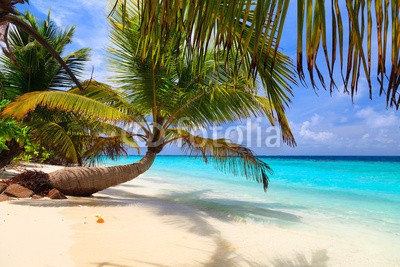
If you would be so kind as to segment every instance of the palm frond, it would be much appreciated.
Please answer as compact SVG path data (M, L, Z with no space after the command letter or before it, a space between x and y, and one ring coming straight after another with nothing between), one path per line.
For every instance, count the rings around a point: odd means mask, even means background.
M185 32L180 32L175 29L170 29L169 34L179 36L175 43L169 43L167 47L157 47L149 48L147 58L142 58L140 40L141 29L139 13L140 9L135 3L128 1L125 12L122 5L116 5L114 13L110 19L111 29L111 36L114 46L110 48L111 57L110 62L117 75L115 82L121 83L131 102L140 107L143 113L150 115L157 115L165 118L167 128L171 123L179 126L204 127L216 123L230 122L255 116L267 116L273 124L277 120L281 126L284 141L291 145L295 144L294 139L289 127L284 111L292 96L290 83L294 83L294 66L288 57L279 52L262 48L256 52L266 56L269 60L261 62L267 67L255 75L260 77L265 89L265 93L270 101L268 106L261 96L257 96L258 90L253 76L248 74L252 71L252 57L248 53L242 58L238 58L236 51L248 40L247 45L253 46L258 39L251 35L247 26L243 25L246 38L237 40L232 43L232 48L228 51L212 47L200 55L186 47L188 41L185 36ZM271 47L275 45L274 36L269 36L266 31L260 38L269 43ZM161 54L162 60L155 64L152 53ZM231 64L226 64L222 57L228 58ZM235 66L236 62L240 62L240 66Z
M66 64L69 68L77 77L81 77L84 73L86 65L89 59L90 49L84 48L73 52L62 58ZM62 68L58 67L58 71L52 80L51 84L50 84L49 88L54 89L66 88L70 88L73 84L71 79L67 72ZM49 64L53 64L50 61Z
M57 153L61 154L67 160L72 163L79 163L80 159L79 153L72 139L70 134L62 127L58 124L54 122L48 121L35 121L30 124L33 130L33 135L40 140L45 141L47 148L56 148Z
M227 173L231 173L236 176L244 176L248 179L251 179L263 184L264 191L266 191L268 187L268 173L272 173L271 168L264 162L255 156L251 150L243 146L232 143L224 139L211 139L193 135L190 133L182 129L168 129L166 133L167 138L167 142L174 143L182 142L182 150L187 154L191 156L201 156L206 163L212 162L217 169Z
M110 55L109 62L115 75L112 81L120 84L123 91L131 103L135 103L136 108L144 115L151 115L156 122L158 117L166 102L167 97L163 95L171 90L172 84L170 76L163 64L155 66L151 64L151 57L143 58L137 55L139 48L138 43L140 22L136 12L130 5L129 11L123 19L122 10L118 10L109 21L111 27L110 38L113 44L109 49ZM123 25L122 20L126 20L126 25Z
M377 80L380 85L379 93L386 96L386 102L388 106L400 107L400 94L398 90L400 83L400 6L397 0L365 0L355 1L351 0L341 1L303 0L291 1L240 0L233 2L221 0L205 1L183 1L179 0L163 1L140 1L112 0L113 5L116 1L123 6L119 9L126 12L128 6L135 2L141 21L138 55L145 59L151 54L153 65L165 60L159 53L150 53L154 47L159 51L164 48L170 48L179 36L170 33L174 30L185 33L188 39L187 45L194 53L205 57L208 47L219 47L227 52L234 51L236 42L240 42L240 49L235 49L239 59L249 55L251 73L255 75L258 69L263 69L266 74L270 69L265 65L271 60L270 53L274 63L280 45L281 37L285 34L292 34L291 31L285 32L283 26L286 20L290 4L297 5L297 72L303 82L305 78L303 67L307 67L309 80L314 88L320 84L333 90L337 84L335 62L340 62L340 71L346 90L353 96L357 93L359 77L365 76L368 82L372 98L372 79L375 75L371 67L376 69ZM329 77L323 77L320 65L327 67ZM378 39L376 49L371 44L374 38ZM377 56L377 64L372 63L373 56ZM318 55L323 56L322 62L318 59ZM331 36L327 36L330 28ZM239 60L235 65L243 63ZM266 55L263 51L270 51ZM272 38L266 39L266 35Z
M27 23L23 20L13 15L8 14L4 15L0 18L0 22L6 23L10 23L21 29L27 33L40 43L58 62L64 69L68 74L77 86L83 90L83 89L79 81L66 64L54 48L50 45L46 39L42 36L33 28ZM5 54L12 60L15 62L12 50L8 50ZM8 42L7 45L8 47Z
M126 95L122 92L116 90L112 88L106 84L91 80L83 82L83 85L86 91L82 92L79 88L73 88L69 90L69 93L82 95L91 99L99 102L111 107L115 108L129 116L129 120L125 120L126 123L134 123L138 125L146 134L151 130L142 122L146 121L145 117L137 107L129 102Z
M76 87L71 88L68 92L74 94L76 94L84 96L107 105L118 109L123 112L142 119L140 112L137 110L135 108L132 104L127 101L126 97L123 92L118 91L106 84L92 80L90 81L86 81L81 84L85 87L85 92L83 92Z
M27 92L43 90L64 90L73 86L73 81L70 76L53 57L51 53L47 50L38 42L28 34L18 27L13 27L9 33L9 44L14 53L15 63L6 56L2 56L0 68L4 74L8 81L5 90L11 92L10 95L14 95L22 94ZM64 30L56 26L50 18L50 14L45 21L38 21L31 13L27 12L21 19L47 41L54 49L58 53L62 54L71 42L74 31L73 27ZM85 68L85 64L89 58L89 49L82 49L71 53L63 57L66 65L75 75L79 77Z
M85 146L83 156L82 154L83 162L89 165L94 165L98 162L102 160L102 156L106 156L114 160L119 157L128 155L126 148L126 144L122 136L114 136L110 137L89 135L87 136L80 136L84 141ZM133 145L137 147L137 142Z
M84 114L94 120L97 119L105 121L112 121L116 122L125 120L129 122L131 117L117 109L92 99L76 94L65 92L38 92L31 92L18 97L14 102L7 106L2 115L16 118L16 119L21 120L30 112L35 110L38 107L43 107L50 110L58 110L70 112L74 112L80 114Z
M278 105L276 100L274 101L269 98L258 96L251 87L253 83L245 76L239 76L234 79L229 74L223 75L220 70L218 80L223 83L216 85L211 83L209 87L205 86L201 89L185 92L178 100L179 106L177 102L178 109L169 116L169 122L178 127L187 127L191 128L206 127L213 124L218 124L251 118L251 117L266 116L273 126L277 120L282 129L282 136L284 141L290 145L295 145L295 141L289 125L282 107Z
M54 158L60 159L62 163L79 164L86 164L88 163L92 165L97 162L98 157L104 155L114 158L127 154L126 147L132 147L139 150L139 146L131 133L123 129L117 124L108 123L98 120L94 120L78 114L69 112L64 112L57 110L56 112L40 108L31 114L28 124L32 130L32 135L34 139L39 141L46 150L51 152ZM76 157L71 157L72 153Z

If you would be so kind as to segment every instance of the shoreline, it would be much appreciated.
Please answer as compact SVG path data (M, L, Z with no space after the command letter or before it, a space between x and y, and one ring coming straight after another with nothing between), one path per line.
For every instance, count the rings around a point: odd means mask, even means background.
M218 210L202 208L194 204L182 202L178 197L164 197L169 189L146 179L139 178L125 184L102 191L89 198L81 198L71 197L67 200L20 200L0 203L0 231L5 241L0 243L0 266L176 266L317 266L400 266L400 258L396 254L396 247L379 236L359 236L360 230L355 229L345 238L333 233L351 231L353 226L341 229L335 222L327 226L323 219L313 227L305 227L300 223L294 223L289 227L281 226L268 222L257 223L245 218L232 217ZM41 171L53 171L55 166L42 166ZM96 216L101 216L104 220L103 224L96 223Z

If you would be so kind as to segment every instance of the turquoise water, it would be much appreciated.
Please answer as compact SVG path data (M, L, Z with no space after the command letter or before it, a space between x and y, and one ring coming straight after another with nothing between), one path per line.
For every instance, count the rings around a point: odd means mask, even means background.
M201 209L239 218L250 219L259 222L274 223L278 225L301 225L317 227L316 221L330 222L346 225L354 225L396 236L400 236L400 175L398 171L400 167L400 157L278 157L262 158L274 169L274 174L270 175L270 186L267 193L263 192L261 185L253 181L249 181L244 178L222 173L198 159L180 156L159 156L150 170L140 177L156 183L158 187L165 188L163 197L175 201L197 206ZM105 160L104 165L114 165L130 163L140 160L139 156L121 157L118 161Z

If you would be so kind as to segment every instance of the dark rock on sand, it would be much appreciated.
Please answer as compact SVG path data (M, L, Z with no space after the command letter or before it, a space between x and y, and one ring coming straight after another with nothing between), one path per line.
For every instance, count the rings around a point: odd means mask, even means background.
M58 190L54 188L55 189L51 189L47 195L50 199L67 199L67 197Z
M10 197L21 198L27 198L31 197L34 193L33 191L29 189L18 184L11 184L11 185L7 187L3 193L4 194Z

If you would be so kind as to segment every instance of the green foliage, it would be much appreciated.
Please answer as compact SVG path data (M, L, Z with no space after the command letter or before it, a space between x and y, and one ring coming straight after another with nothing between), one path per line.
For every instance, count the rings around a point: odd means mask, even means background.
M12 28L9 35L9 43L14 52L16 63L4 56L0 58L0 97L7 97L17 101L9 105L7 109L13 111L13 117L24 122L29 130L29 137L25 142L25 152L22 156L24 160L44 160L51 157L53 163L70 164L82 164L87 161L93 162L96 157L104 153L112 157L126 154L123 139L111 134L110 139L105 137L112 132L118 132L112 124L100 126L95 117L89 118L84 118L75 110L83 108L95 115L98 110L105 110L98 115L104 117L107 113L107 106L103 102L81 97L77 94L82 90L72 90L76 93L68 93L62 92L71 88L72 80L65 70L60 66L51 53L31 36L19 28ZM23 15L22 19L51 44L57 53L64 54L73 37L74 27L61 29L50 19L50 13L44 21L39 21L29 12ZM82 73L89 55L89 49L80 49L62 57L66 64L73 73L78 76ZM110 121L119 120L124 113L114 110L108 114ZM92 85L86 84L86 91L91 92ZM23 100L24 105L17 105Z
M159 32L157 37L142 31L140 13L140 8L135 1L126 1L126 6L117 5L115 11L110 19L111 29L110 38L113 44L109 49L111 55L110 60L112 71L116 74L113 81L122 85L121 88L138 110L143 114L152 116L154 121L160 123L165 117L174 116L166 120L169 124L185 116L191 127L204 127L212 123L220 123L238 120L260 115L266 115L273 124L277 121L282 128L283 138L290 146L295 144L284 110L286 105L290 102L291 90L290 83L294 82L293 66L289 58L279 52L275 53L273 46L259 52L271 59L264 63L271 68L268 72L261 68L253 74L262 82L266 99L258 95L259 88L251 74L251 57L243 56L241 65L237 66L239 58L235 54L241 49L239 43L227 52L219 46L199 51L187 45L190 40L186 31L181 31L178 26L168 29L168 42L163 43L163 31ZM263 36L266 41L270 42L275 36ZM147 45L140 42L146 34ZM161 20L153 26L161 25ZM272 68L272 58L276 58ZM226 100L228 96L230 100L229 106ZM251 43L256 41L250 37Z
M291 90L290 84L294 82L294 67L288 57L275 50L275 35L270 33L269 29L258 36L251 34L251 29L238 21L237 26L245 33L247 41L236 39L236 32L232 32L231 15L227 10L219 19L226 20L214 27L226 27L233 38L228 47L218 44L218 35L214 37L218 45L202 46L211 35L211 31L201 36L189 34L184 28L194 26L197 18L187 14L177 13L180 17L174 22L162 15L154 13L147 32L144 28L142 22L147 23L146 18L149 14L136 1L124 1L123 5L118 3L110 19L111 29L110 36L113 46L109 48L112 71L116 74L113 81L121 85L121 90L128 101L144 116L151 121L142 126L147 134L146 140L157 147L148 148L158 152L166 145L181 143L183 152L194 156L201 155L206 162L214 162L216 167L226 172L247 177L263 184L264 189L267 190L270 168L248 149L240 145L225 140L205 138L191 134L198 128L260 116L268 117L272 125L277 122L281 127L283 140L291 145L295 144L284 110L286 105L290 102ZM262 14L248 10L248 16L255 20ZM261 81L265 94L260 95L257 79ZM206 24L215 22L212 16L200 22ZM242 50L247 44L256 49L249 52ZM254 60L255 56L266 58L264 62ZM270 44L258 48L259 41ZM163 28L164 24L172 23L174 27ZM217 5L210 10L218 10L222 7ZM156 2L161 6L169 6L161 2ZM152 127L151 122L162 127ZM262 64L265 68L256 68Z
M18 27L14 27L9 30L8 41L10 47L13 51L13 58L2 55L0 59L0 99L14 99L18 96L27 92L49 90L58 90L70 88L72 84L72 80L65 70L59 64L45 47L25 31ZM1 149L7 149L6 142L12 140L16 140L25 151L18 158L27 161L33 160L38 161L44 161L50 157L49 147L47 146L48 140L38 138L36 129L29 124L32 122L32 116L23 122L18 122L11 119L2 119L2 138L0 142ZM68 44L70 44L74 31L74 26L65 30L59 29L50 18L50 13L44 21L39 21L30 13L28 12L22 16L22 20L26 23L41 36L47 40L57 53L63 54ZM89 49L82 49L63 56L67 66L77 75L81 74L85 67L84 63L88 60ZM10 102L5 100L3 107ZM36 111L36 118L40 117Z
M30 117L29 125L32 129L32 133L37 140L45 140L47 149L51 151L54 157L60 159L60 163L93 164L99 156L104 154L112 158L127 154L124 144L139 149L136 142L125 137L131 136L114 122L130 121L135 110L107 85L91 81L90 85L84 83L86 96L82 96L80 90L74 88L67 92L36 92L28 93L17 98L15 102L11 103L2 114L6 116L12 116L20 120L28 116Z
M21 126L21 124L15 120L14 119L6 118L1 118L0 116L0 151L4 150L8 150L8 148L6 144L6 142L11 140L13 139L17 141L21 145L23 145L28 142L29 138L29 128L25 126ZM0 111L1 111L11 102L7 100L3 100L1 101L0 102Z
M38 143L32 141L33 138L30 127L23 125L24 124L13 119L0 117L0 152L4 150L8 150L7 143L8 141L15 140L23 149L23 153L19 155L17 159L25 161L31 161L33 158L37 161L42 162L49 158L50 154ZM2 100L0 103L0 112L11 102L8 100Z
M344 88L352 97L356 94L360 77L366 77L372 98L372 79L376 77L379 87L379 95L385 95L387 106L400 107L400 95L398 91L400 84L400 5L398 0L347 0L343 1L303 0L292 1L288 0L273 1L259 0L236 0L235 2L222 0L191 1L183 0L155 1L151 0L111 0L115 13L121 13L119 23L128 28L130 23L126 18L131 15L133 2L137 6L135 13L140 15L140 34L137 40L139 47L135 54L144 59L151 57L152 67L165 61L167 56L162 49L170 49L182 37L171 33L175 31L185 33L187 40L186 45L196 54L205 59L209 47L225 50L221 59L233 52L239 60L234 63L236 67L247 63L251 74L262 72L267 74L275 69L281 38L285 34L293 34L293 28L297 28L297 73L301 81L305 82L305 65L313 88L317 88L319 82L325 88L336 89L336 82L344 83ZM284 27L291 4L297 7L297 24ZM325 67L329 75L322 75L322 67ZM227 59L227 64L233 63ZM268 76L262 75L262 79Z
M16 63L8 57L4 55L0 57L0 71L3 77L0 77L1 84L0 93L4 98L13 99L17 96L29 92L47 90L64 90L68 89L73 85L73 81L66 71L62 68L49 51L32 37L20 28L16 27L10 29L8 38L10 47L12 48ZM50 17L50 13L44 21L39 21L30 13L28 12L23 15L22 19L36 31L41 36L47 40L57 53L61 54L66 64L73 73L79 77L85 68L85 63L89 58L89 53L90 49L82 49L63 55L72 40L75 28L71 27L64 30L57 27Z
M113 155L120 153L122 141L136 147L139 140L146 142L148 149L159 153L166 145L183 142L182 150L190 155L201 155L206 162L212 161L219 169L237 175L242 175L263 184L265 190L268 185L269 167L245 147L223 140L206 139L190 133L198 128L259 116L267 116L272 124L278 122L283 130L283 138L290 144L294 143L283 109L289 99L290 87L287 81L292 77L291 64L287 57L278 53L274 71L260 74L263 82L267 84L266 97L258 94L259 89L254 79L249 73L249 66L245 64L238 68L233 64L228 65L214 57L215 52L223 54L223 51L207 51L204 61L201 56L186 48L185 33L171 29L169 34L180 36L174 44L164 48L156 47L148 51L148 56L144 59L136 54L140 47L138 41L141 33L137 8L133 3L129 8L128 13L123 16L120 5L110 20L111 28L111 39L114 45L109 51L112 70L116 75L114 81L121 86L118 91L97 82L86 84L84 93L75 88L67 92L31 92L21 96L4 111L3 115L12 116L20 120L30 118L35 135L47 141L47 145L52 145L73 161L82 162L87 153L99 155L99 151ZM120 129L124 124L129 125L136 124L142 132L136 131L138 128ZM153 55L159 53L163 60L154 65ZM235 62L234 54L228 54L228 58Z

